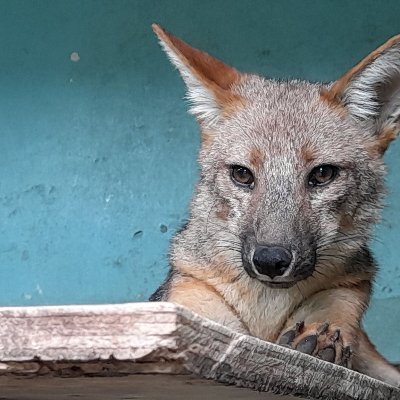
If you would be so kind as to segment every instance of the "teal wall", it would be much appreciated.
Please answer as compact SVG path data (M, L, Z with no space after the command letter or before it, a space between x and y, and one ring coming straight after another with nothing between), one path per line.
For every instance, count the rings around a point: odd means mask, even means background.
M314 80L332 80L391 35L400 32L400 1L390 1L200 1L66 1L2 0L0 7L0 305L121 302L145 300L163 279L167 269L166 256L170 237L184 219L197 172L195 160L199 142L196 124L186 113L183 84L162 53L150 28L152 22L157 21L194 45L205 49L241 69L274 77L297 77ZM400 341L396 340L400 327L400 278L398 237L400 229L399 177L395 174L400 164L399 143L391 148L387 156L390 167L388 206L373 245L382 268L375 286L375 297L365 325L382 351L393 360L400 361ZM79 53L80 61L71 61L70 54Z

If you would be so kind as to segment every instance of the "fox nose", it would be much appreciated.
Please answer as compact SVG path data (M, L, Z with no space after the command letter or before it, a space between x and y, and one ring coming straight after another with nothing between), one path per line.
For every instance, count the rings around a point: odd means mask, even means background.
M271 278L278 276L282 276L289 266L292 260L292 255L290 251L283 247L279 246L265 246L257 246L254 253L253 258L253 262L255 266L257 271L261 274L269 276Z

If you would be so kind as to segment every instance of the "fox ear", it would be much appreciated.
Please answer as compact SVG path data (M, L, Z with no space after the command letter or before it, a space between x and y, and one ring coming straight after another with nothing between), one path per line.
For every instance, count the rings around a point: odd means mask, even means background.
M332 85L328 92L324 93L324 97L343 105L354 118L361 123L377 137L382 154L400 130L400 34L390 39L355 66Z
M190 103L190 112L197 117L200 123L210 127L225 113L230 111L243 100L231 90L232 86L238 83L242 76L237 70L212 57L206 53L191 47L180 39L175 37L163 29L158 24L153 24L152 27L160 41L161 45L171 61L179 71L188 88L187 97Z

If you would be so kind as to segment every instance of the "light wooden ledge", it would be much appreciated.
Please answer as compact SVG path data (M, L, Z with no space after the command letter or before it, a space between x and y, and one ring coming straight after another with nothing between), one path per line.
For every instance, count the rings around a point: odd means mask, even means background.
M358 373L255 338L239 334L211 321L204 319L181 307L168 303L134 303L119 305L34 307L28 308L0 308L0 399L49 399L78 397L82 399L132 399L136 398L157 399L199 399L205 396L209 399L260 399L260 394L255 391L271 393L261 395L263 399L284 399L272 394L293 395L308 399L373 400L400 399L400 390ZM240 387L244 389L221 385L216 382Z

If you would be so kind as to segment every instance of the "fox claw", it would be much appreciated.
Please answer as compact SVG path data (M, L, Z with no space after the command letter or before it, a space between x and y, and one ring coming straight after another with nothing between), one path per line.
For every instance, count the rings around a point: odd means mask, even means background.
M279 344L283 346L290 347L291 347L291 344L297 335L299 335L302 330L304 327L304 321L302 321L297 323L294 329L288 331L280 337Z
M351 360L352 353L352 349L351 346L346 346L343 350L343 354L342 361L341 365L345 367L349 368Z
M278 344L294 349L306 354L312 355L325 361L330 362L350 368L351 362L352 351L350 346L344 346L343 339L340 329L334 328L327 321L321 324L315 323L305 326L304 322L299 322L291 329L283 333L278 340Z

